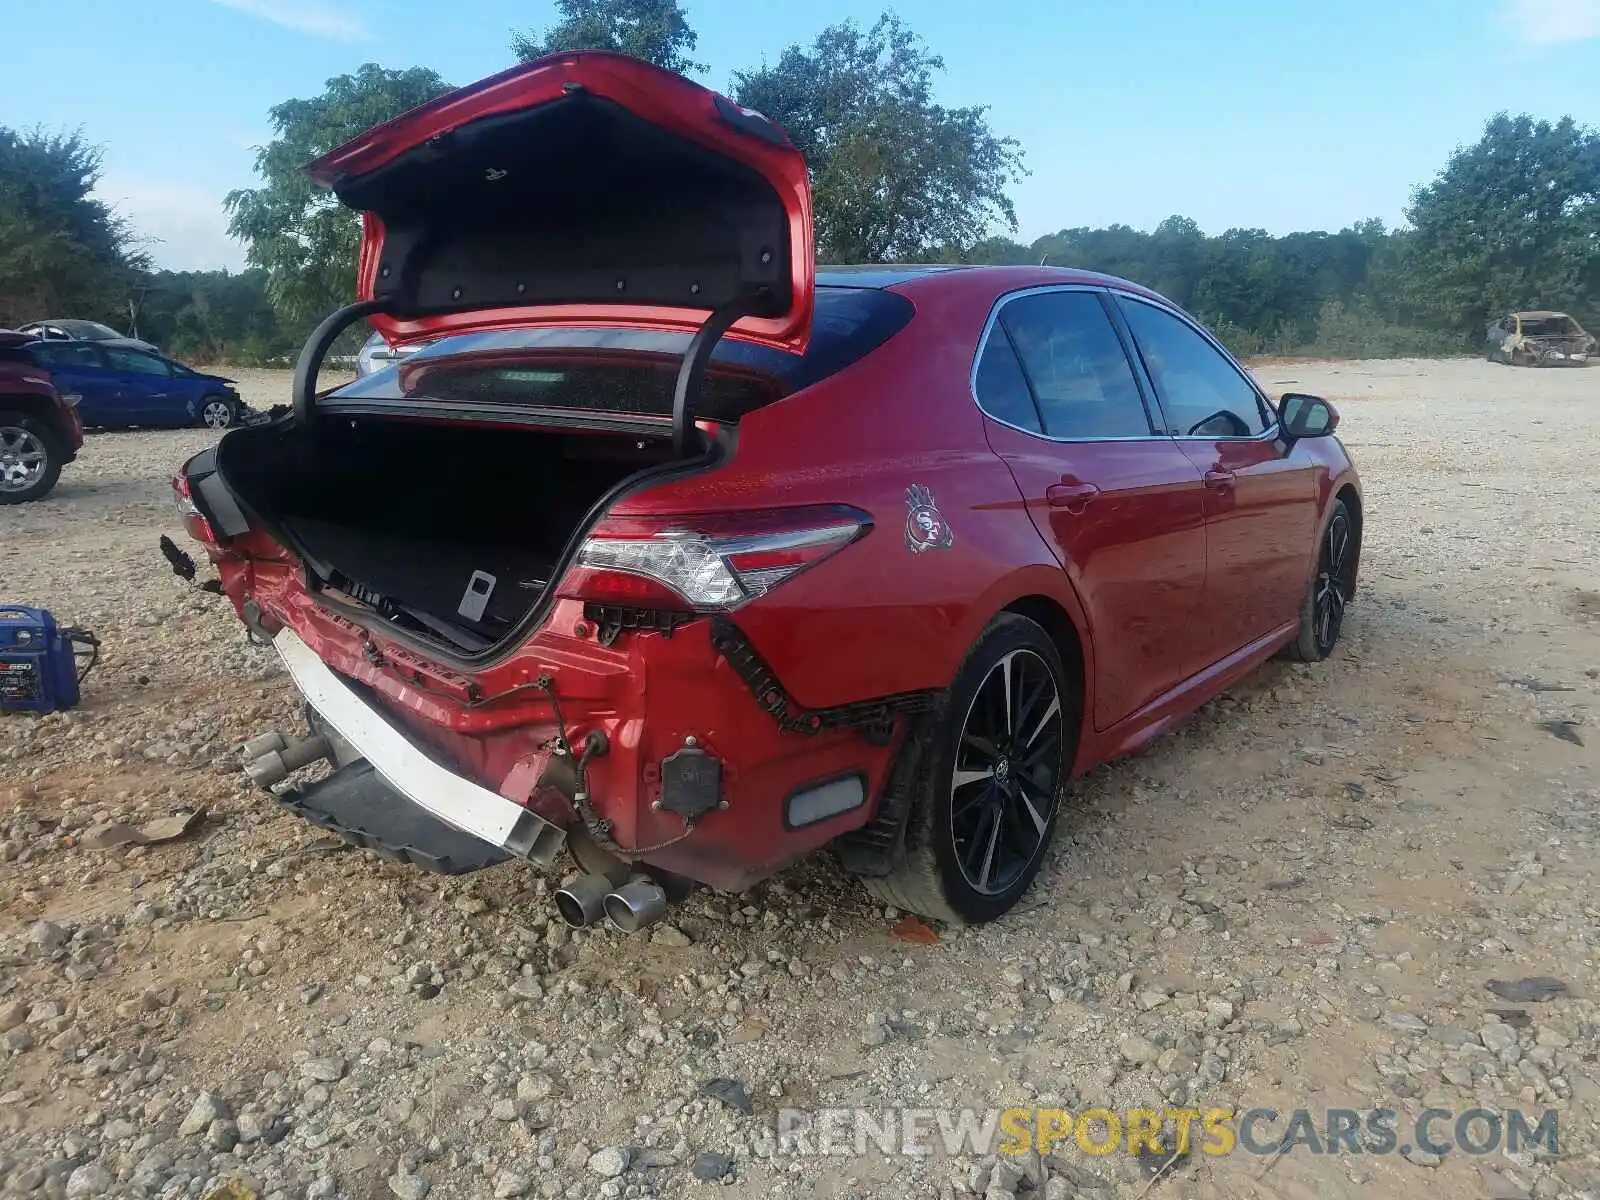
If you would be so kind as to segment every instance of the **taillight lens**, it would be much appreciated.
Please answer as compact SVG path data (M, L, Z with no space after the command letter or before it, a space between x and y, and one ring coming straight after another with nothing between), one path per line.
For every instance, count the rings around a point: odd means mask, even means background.
M813 506L784 510L678 518L609 518L601 522L584 542L557 593L590 602L642 607L716 611L731 609L765 593L860 538L872 527L868 514L841 506Z
M181 470L172 477L172 486L175 493L175 502L186 530L193 539L205 544L217 545L220 540L193 500L190 483Z

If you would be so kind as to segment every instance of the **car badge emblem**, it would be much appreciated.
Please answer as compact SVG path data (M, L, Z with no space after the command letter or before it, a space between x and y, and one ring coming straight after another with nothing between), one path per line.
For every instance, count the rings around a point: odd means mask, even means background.
M930 489L920 484L912 484L906 491L907 518L905 528L905 539L908 550L913 554L920 554L933 549L949 549L953 543L953 533L937 506Z

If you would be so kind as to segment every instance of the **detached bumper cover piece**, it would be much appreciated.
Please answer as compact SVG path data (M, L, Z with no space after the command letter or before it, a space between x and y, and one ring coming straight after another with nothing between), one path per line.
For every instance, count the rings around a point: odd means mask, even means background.
M273 638L274 646L308 703L396 792L439 821L513 855L548 867L566 842L564 830L510 800L452 772L429 758L335 675L290 627L285 627Z
M461 875L507 861L509 854L438 819L390 787L366 761L360 761L341 768L324 780L277 795L278 801L299 817L336 834L348 842L388 858L440 874Z

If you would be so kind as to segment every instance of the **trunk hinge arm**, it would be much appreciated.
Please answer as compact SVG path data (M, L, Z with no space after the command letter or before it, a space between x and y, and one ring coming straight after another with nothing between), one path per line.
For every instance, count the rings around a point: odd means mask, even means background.
M324 318L305 343L296 364L292 385L292 405L296 423L304 426L309 424L317 397L316 388L319 370L325 355L336 339L347 327L362 318L387 311L389 302L381 300L365 300L343 306Z
M677 376L673 397L672 442L675 454L684 454L695 421L691 400L700 390L713 353L721 338L743 317L761 314L771 306L771 292L763 289L737 297L713 311L694 335L685 354ZM325 317L306 342L297 361L292 387L292 402L296 423L309 423L317 399L316 384L322 360L338 336L355 321L389 310L387 301L367 300L346 305Z
M697 397L716 346L731 327L744 317L761 314L770 308L773 296L766 288L737 297L714 310L694 335L687 349L678 373L674 391L671 435L673 452L680 457L684 455L694 426L694 413L691 399Z

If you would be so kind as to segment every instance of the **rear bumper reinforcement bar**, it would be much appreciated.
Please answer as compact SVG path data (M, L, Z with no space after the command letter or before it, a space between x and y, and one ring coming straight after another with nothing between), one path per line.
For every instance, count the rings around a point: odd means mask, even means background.
M565 830L514 802L451 771L432 760L370 706L325 665L291 628L284 626L273 639L274 646L307 702L336 732L357 751L390 786L424 810L453 827L515 855L545 866L551 865L566 841Z

